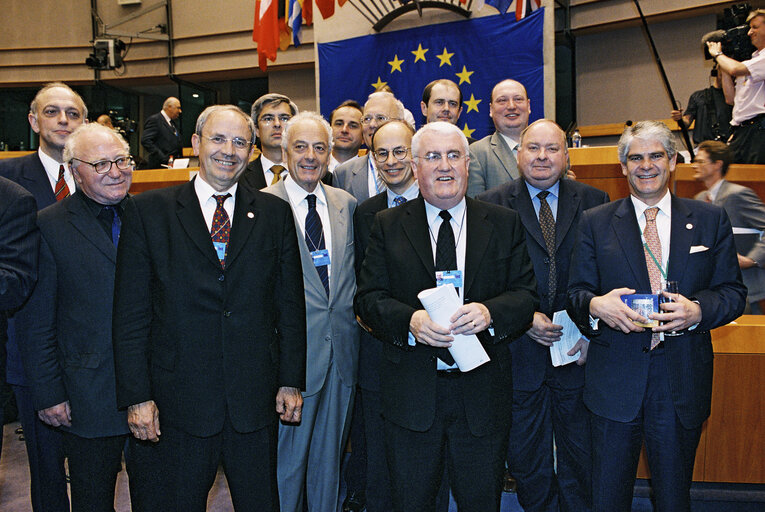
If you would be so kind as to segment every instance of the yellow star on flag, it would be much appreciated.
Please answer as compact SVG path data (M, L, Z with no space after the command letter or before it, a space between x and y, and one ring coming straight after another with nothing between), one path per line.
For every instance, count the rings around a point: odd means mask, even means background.
M466 122L462 130L466 137L471 137L473 132L476 130L474 129L469 129L469 128Z
M443 53L439 55L437 55L437 57L440 61L439 67L443 66L443 65L447 64L451 66L452 65L450 60L454 53L448 53L446 48L444 47Z
M388 63L391 67L391 71L390 72L392 73L397 70L402 73L401 64L404 63L404 60L399 60L396 54L393 61L388 61Z
M464 101L464 104L468 106L468 110L465 112L468 113L474 110L474 111L479 112L478 107L477 109L478 104L483 100L474 98L474 94L471 93L471 95L470 100L468 100Z
M425 57L425 53L430 50L428 49L423 49L421 44L419 44L417 50L413 51L410 52L415 55L415 59L414 61L415 63L421 60L424 62L426 61Z
M383 86L387 85L387 82L383 82L379 76L376 83L372 83L371 86L376 90Z
M468 71L464 65L463 66L462 70L460 73L456 73L456 76L460 78L459 84L457 85L460 85L464 82L471 83L470 80L470 76L475 72L471 71Z

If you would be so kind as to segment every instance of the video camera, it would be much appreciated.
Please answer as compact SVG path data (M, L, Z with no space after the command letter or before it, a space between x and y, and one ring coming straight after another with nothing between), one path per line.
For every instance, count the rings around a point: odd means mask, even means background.
M701 41L705 59L712 59L706 44L708 41L715 42L721 42L721 49L724 55L739 61L749 60L756 49L752 44L748 35L749 27L746 19L752 10L750 3L743 3L734 5L724 10L717 23L718 30L705 34Z

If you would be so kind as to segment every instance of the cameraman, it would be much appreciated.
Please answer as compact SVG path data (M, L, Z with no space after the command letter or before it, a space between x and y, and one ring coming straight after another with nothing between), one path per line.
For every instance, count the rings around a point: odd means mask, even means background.
M756 49L751 59L740 62L723 54L720 42L706 42L709 51L722 73L723 89L727 102L733 105L732 124L734 130L729 144L735 155L734 159L735 163L765 164L765 51L765 9L758 9L751 12L747 18L749 26L748 36ZM733 82L735 76L735 87Z
M672 110L671 115L673 120L678 121L682 118L689 128L691 124L695 119L695 125L693 131L693 141L695 146L706 140L727 141L730 134L731 106L727 104L722 88L721 75L715 66L711 71L712 83L708 88L696 91L690 96L686 110Z

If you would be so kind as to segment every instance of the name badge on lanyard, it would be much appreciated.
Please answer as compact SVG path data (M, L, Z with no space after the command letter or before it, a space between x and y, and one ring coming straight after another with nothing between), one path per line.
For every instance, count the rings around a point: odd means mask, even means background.
M329 253L327 249L322 249L320 250L312 251L310 254L315 267L327 266L330 264L330 260Z
M449 270L447 271L436 271L435 275L436 277L436 283L438 287L451 283L456 288L463 288L463 272L460 270Z

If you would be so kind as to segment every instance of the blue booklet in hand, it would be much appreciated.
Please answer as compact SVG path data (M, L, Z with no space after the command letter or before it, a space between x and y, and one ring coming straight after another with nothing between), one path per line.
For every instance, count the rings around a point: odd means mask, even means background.
M660 313L659 304L659 295L653 294L632 294L621 296L621 299L626 305L639 314L649 320L648 323L633 321L636 325L648 328L659 326L659 321L650 319L649 316L652 313Z

